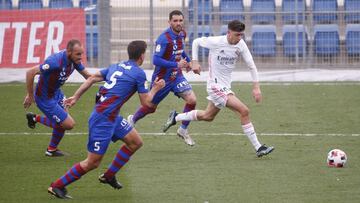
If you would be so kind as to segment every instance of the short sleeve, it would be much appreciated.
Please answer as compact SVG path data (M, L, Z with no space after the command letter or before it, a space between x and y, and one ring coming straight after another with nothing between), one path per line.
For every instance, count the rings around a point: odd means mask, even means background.
M137 92L140 93L148 93L149 91L149 86L150 86L148 81L146 79L146 75L144 71L142 70L140 70L137 77L136 76L137 84Z
M40 68L41 73L51 72L52 71L60 68L60 64L55 60L51 59L53 58L49 58L45 60L43 64L40 64L39 68Z
M83 71L85 68L83 64L81 62L80 64L76 64L75 69L79 72Z
M105 68L101 70L100 71L100 72L102 76L104 79L105 81L106 79L106 77L109 71L109 68Z

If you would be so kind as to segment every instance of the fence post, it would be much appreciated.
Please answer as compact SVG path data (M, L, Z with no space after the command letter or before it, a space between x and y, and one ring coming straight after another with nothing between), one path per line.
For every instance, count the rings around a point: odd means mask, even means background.
M111 61L111 45L110 41L111 37L111 28L110 7L110 0L100 0L102 1L98 1L98 21L99 19L98 28L99 35L98 40L99 47L98 62L98 66L101 67L106 67L110 65Z

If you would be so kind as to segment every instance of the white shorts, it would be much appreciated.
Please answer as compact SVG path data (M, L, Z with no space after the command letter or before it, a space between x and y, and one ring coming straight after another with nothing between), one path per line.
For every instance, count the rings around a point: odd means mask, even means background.
M220 109L224 107L226 107L227 99L228 101L228 96L229 94L233 94L234 96L234 92L230 89L226 87L221 86L217 84L213 84L207 87L208 96L207 99L213 103L214 103L215 106Z

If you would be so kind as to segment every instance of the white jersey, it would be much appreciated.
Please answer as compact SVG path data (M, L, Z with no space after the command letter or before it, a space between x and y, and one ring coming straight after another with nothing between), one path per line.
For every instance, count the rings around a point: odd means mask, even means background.
M193 41L192 48L192 60L198 60L198 49L199 45L209 49L209 76L207 82L208 87L214 84L217 84L227 88L231 88L231 74L235 66L236 61L240 59L240 54L246 63L250 71L252 78L254 82L258 82L258 76L257 69L254 62L251 54L245 42L241 39L236 45L232 45L228 43L226 34L225 36L208 37L204 37L198 38Z

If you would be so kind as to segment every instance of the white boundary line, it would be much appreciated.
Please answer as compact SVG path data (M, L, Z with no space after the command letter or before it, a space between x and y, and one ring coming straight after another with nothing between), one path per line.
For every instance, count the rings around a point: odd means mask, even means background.
M260 85L265 86L274 86L278 85L289 86L296 86L307 85L320 86L324 85L325 86L347 86L352 85L350 86L356 85L360 85L360 82L350 82L346 81L332 82L273 82L263 81L265 82L260 82ZM6 87L13 86L24 86L25 88L25 83L0 83L0 86ZM232 86L239 85L252 85L252 83L250 82L240 82L234 81L233 83L232 81ZM206 86L206 82L188 82L193 86ZM70 82L70 83L65 84L65 86L79 86L83 83L74 83ZM92 86L100 86L103 84L95 84Z
M320 136L341 137L359 137L360 135L360 134L354 133L353 134L349 133L344 133L346 134L340 133L290 133L260 133L257 135L264 136L294 136L309 137ZM10 133L4 132L0 132L0 136L11 135L51 135L51 133L39 133L19 132L8 132ZM208 135L213 136L217 135L236 136L244 136L244 134L242 133L232 133L228 132L230 133L192 133L191 135L199 136L202 135ZM148 132L140 133L142 132L138 133L141 135L154 136L176 135L176 133L164 133ZM86 135L89 133L85 132L66 132L66 135Z

